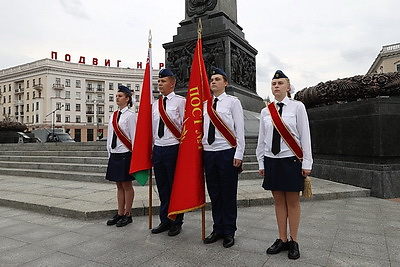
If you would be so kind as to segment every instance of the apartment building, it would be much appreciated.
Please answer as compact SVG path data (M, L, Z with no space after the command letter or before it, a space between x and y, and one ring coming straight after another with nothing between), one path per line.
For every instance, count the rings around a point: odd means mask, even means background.
M140 105L140 96L144 73L144 69L136 69L90 65L47 59L43 59L33 62L1 70L0 71L0 120L9 120L16 121L26 124L29 130L41 128L61 128L78 142L95 141L102 134L106 135L109 117L116 108L115 97L119 85L123 84L132 89L135 101L133 108L137 111ZM159 95L157 85L158 70L153 70L153 94L156 98Z

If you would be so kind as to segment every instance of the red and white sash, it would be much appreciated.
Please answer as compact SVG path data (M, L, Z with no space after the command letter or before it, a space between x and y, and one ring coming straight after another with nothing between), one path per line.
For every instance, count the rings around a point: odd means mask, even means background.
M232 147L236 147L237 145L236 137L226 124L222 119L212 107L213 98L211 97L212 98L208 100L207 105L207 112L210 118L210 123L213 123L215 127L220 133L227 141Z
M268 109L269 111L275 128L279 133L288 146L299 160L302 161L303 157L303 153L301 147L297 142L294 137L285 124L282 119L278 111L274 102L273 102L268 105Z
M117 109L113 114L113 119L112 123L114 130L114 131L121 142L125 145L128 150L132 152L132 143L130 139L128 137L122 130L119 126L117 120L118 115L119 111Z
M179 140L181 137L181 132L174 122L171 119L166 112L165 109L163 102L163 97L160 97L158 101L158 108L160 115L160 119L162 119L167 128L168 128L175 137L175 138Z

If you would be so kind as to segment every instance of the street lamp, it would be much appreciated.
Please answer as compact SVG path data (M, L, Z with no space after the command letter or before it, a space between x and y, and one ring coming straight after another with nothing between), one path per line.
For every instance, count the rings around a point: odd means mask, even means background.
M52 137L51 141L54 141L55 135L55 115L56 111L60 110L62 110L60 109L64 107L64 105L62 105L58 107L54 110L48 114L47 113L46 118L50 115L52 115Z

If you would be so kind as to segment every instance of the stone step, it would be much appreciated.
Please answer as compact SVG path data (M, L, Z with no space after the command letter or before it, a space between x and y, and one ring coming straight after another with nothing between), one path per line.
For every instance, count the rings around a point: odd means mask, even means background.
M76 163L81 164L94 164L107 165L108 161L108 157L72 157L74 156L66 157L62 157L56 156L58 157L40 156L12 156L0 155L0 161L27 162L34 162L61 163L68 163L72 164Z
M15 208L56 215L81 219L83 220L104 218L109 218L115 214L117 205L116 200L115 187L115 183L97 183L46 179L27 176L23 177L19 176L10 176L0 175L0 205ZM370 190L353 186L316 178L311 178L313 186L313 197L309 199L301 198L301 201L313 201L354 197L365 197L370 196ZM239 180L237 202L239 207L248 207L253 206L268 205L273 203L271 192L263 189L259 180ZM140 216L147 215L149 210L149 186L134 186L135 196L132 211L133 216ZM153 214L158 214L159 208L159 200L156 186L153 182L152 192ZM206 209L210 209L210 201L206 191Z
M51 157L68 157L79 156L77 155L84 157L106 157L108 156L107 151L83 151L79 150L73 151L20 151L16 150L12 151L1 151L0 149L0 155L22 156L46 156L50 158Z
M42 164L38 164L37 168L28 168L24 169L20 168L3 167L2 162L0 165L0 175L20 176L24 177L27 176L31 177L52 179L59 180L81 181L90 182L105 183L106 166L98 167L90 169L80 166L76 166L70 167L63 166L58 169L42 169L47 167ZM258 170L250 170L245 167L245 169L239 176L239 180L263 179L258 173ZM66 170L60 170L60 168L64 169Z
M24 151L35 151L39 150L48 151L56 150L69 151L85 151L89 150L94 151L106 151L106 142L85 142L83 143L34 143L12 144L0 144L0 149L3 151L11 151L15 150Z
M23 170L25 169L34 170L38 169L38 170L61 171L67 172L71 171L78 172L101 173L106 174L107 164L85 164L73 163L75 164L69 163L60 163L38 162L29 162L7 161L0 161L0 165L3 168L15 169L19 169Z

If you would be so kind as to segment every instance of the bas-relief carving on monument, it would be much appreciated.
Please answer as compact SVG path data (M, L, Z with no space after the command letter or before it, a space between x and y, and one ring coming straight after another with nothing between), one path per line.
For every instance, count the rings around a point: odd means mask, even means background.
M400 95L400 72L394 72L392 73L384 73L376 74L358 75L353 77L335 80L317 84L316 86L306 88L295 94L295 99L303 102L307 108L324 105L342 103L380 96L391 96Z
M217 3L217 0L187 0L186 9L187 14L191 17L191 16L204 14L206 11L210 11L214 9Z
M256 60L257 50L252 47L245 39L242 29L237 23L237 9L236 0L185 0L185 19L179 23L178 34L173 37L173 42L164 44L166 63L166 67L172 69L176 75L177 81L176 92L184 95L186 93L190 75L193 54L197 39L197 25L200 17L202 21L202 30L203 56L208 76L210 75L213 67L218 67L224 69L228 76L229 84L227 91L230 94L238 97L242 102L243 108L255 112L259 112L265 105L260 97L256 94Z

